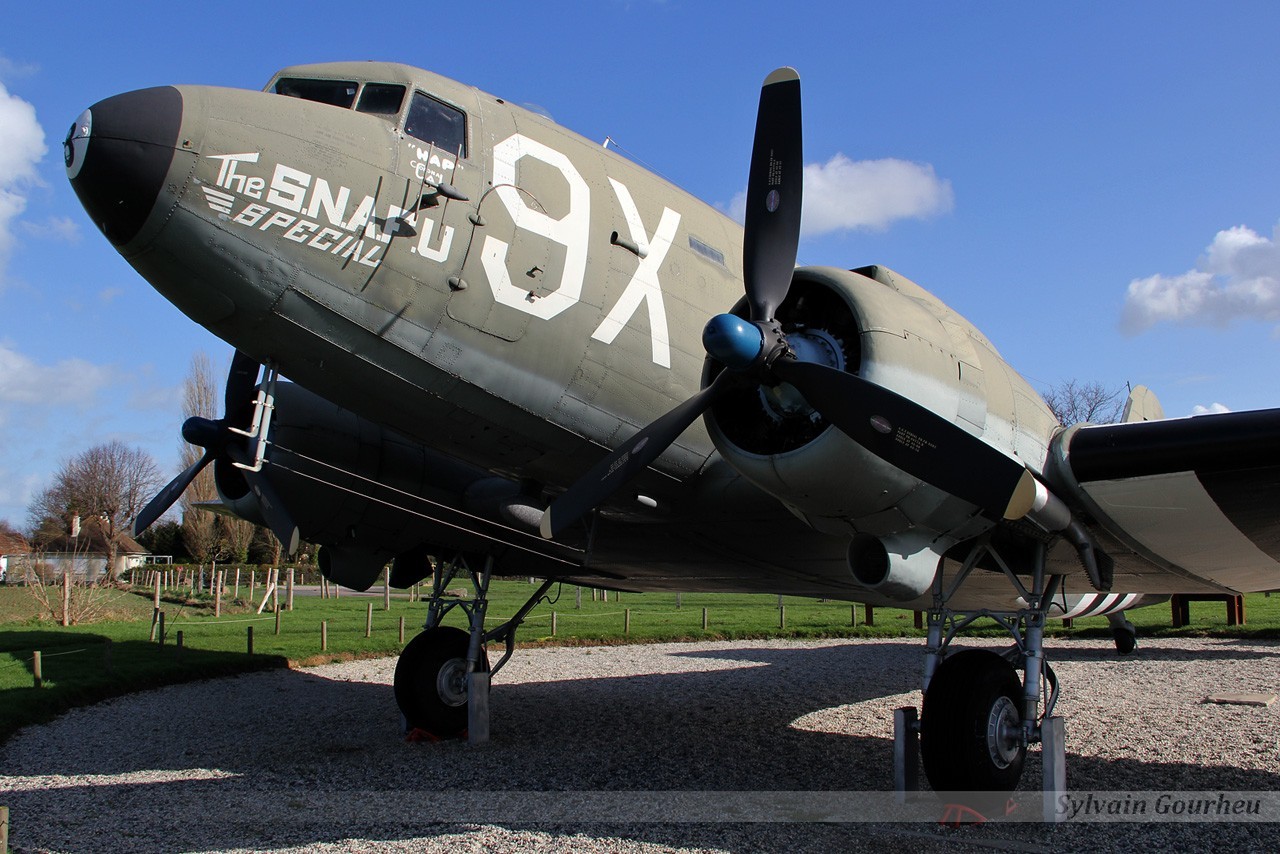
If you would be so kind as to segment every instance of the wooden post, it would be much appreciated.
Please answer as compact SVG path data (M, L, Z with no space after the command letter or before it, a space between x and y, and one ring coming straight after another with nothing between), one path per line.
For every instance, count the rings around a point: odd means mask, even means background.
M251 569L250 571L249 588L249 594L248 594L250 602L252 602L254 598L255 578L255 571Z
M709 609L705 606L702 610L702 630L707 631L709 623L709 617L708 613Z
M294 593L295 571L294 567L288 567L287 592L287 611L294 611Z
M251 656L254 652L253 625L247 625L247 654Z
M851 626L856 628L857 624L857 607L854 603L851 607Z
M321 621L321 651L327 651L327 621Z
M575 595L575 609L581 609L582 599L582 590L580 586L576 586Z
M372 623L373 605L372 601L367 603L366 630L365 637L370 639L372 632Z
M274 635L280 635L281 615L281 611L278 601L274 608Z
M271 581L273 589L273 606L278 612L279 606L279 568L273 568L271 572L272 577Z
M864 604L864 621L866 626L874 626L874 609L872 605L868 604Z
M598 601L598 592L594 587L591 592L592 596L592 601L594 602Z
M402 615L399 618L399 634L398 636L400 645L404 643L405 631L405 619Z
M221 612L222 576L222 570L215 574L214 580L215 614L215 618L220 618Z
M557 634L557 613L553 610L551 613L551 635L554 636Z
M38 689L43 687L42 660L42 652L37 650L33 652L33 673L34 687Z
M239 599L239 590L240 582L241 568L237 567L235 573L234 586L233 599Z
M678 611L682 608L682 595L679 591L675 595L675 606Z
M158 606L153 609L153 616L149 640L153 642L157 640L157 627L160 620L161 611Z
M923 612L917 610L913 612L913 625L915 629L923 629Z
M601 590L602 601L605 603L609 602L608 595L608 590Z
M779 626L780 630L785 629L786 625L786 613L785 604L779 604L780 622Z
M631 619L631 612L629 608L624 610L624 635L629 635Z
M160 610L158 618L158 632L157 639L159 644L163 646L165 639L165 613Z
M384 603L383 601L384 611L389 611L391 603L389 578L390 568L388 567L384 567Z
M70 570L64 570L63 579L63 604L61 624L67 628L70 624L71 580L70 575Z
M335 582L332 586L332 594L334 599L340 599L341 585Z
M153 606L155 609L159 609L161 596L161 584L160 573L156 572L154 575L154 585Z

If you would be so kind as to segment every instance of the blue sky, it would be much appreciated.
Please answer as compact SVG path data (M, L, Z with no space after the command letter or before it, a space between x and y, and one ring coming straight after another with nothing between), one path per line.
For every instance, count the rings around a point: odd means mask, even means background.
M224 364L230 349L180 314L134 273L91 226L66 182L59 143L79 111L109 94L152 85L192 82L259 89L277 68L298 62L384 58L424 66L518 103L537 104L562 124L598 140L610 135L635 157L695 194L728 210L743 187L759 83L778 64L798 67L804 84L806 160L810 167L801 262L846 266L884 263L931 289L986 332L1008 361L1042 389L1065 379L1150 385L1173 417L1216 405L1238 410L1280 405L1276 372L1280 364L1280 137L1274 97L1280 78L1280 7L1273 3L1015 3L697 2L693 0L583 0L579 2L396 5L303 3L10 4L0 36L0 517L23 526L31 493L46 486L62 459L113 437L148 449L167 473L178 468L179 389L193 352L202 349Z

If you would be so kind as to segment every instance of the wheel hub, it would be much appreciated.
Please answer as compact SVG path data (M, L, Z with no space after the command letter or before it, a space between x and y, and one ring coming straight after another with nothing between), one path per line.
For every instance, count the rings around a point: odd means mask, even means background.
M467 704L467 661L463 658L454 658L445 662L441 667L437 675L436 684L437 693L441 701L450 706L461 706Z
M1022 733L1021 719L1015 704L1006 695L998 696L989 714L986 739L989 756L994 765L1002 770L1009 767L1018 757L1020 752Z

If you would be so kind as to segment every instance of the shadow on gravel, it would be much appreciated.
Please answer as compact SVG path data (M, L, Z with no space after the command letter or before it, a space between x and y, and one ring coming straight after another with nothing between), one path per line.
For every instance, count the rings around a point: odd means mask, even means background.
M488 745L405 743L389 683L394 660L361 665L382 682L339 681L346 669L260 673L169 688L77 711L42 729L17 735L0 753L0 802L11 807L12 845L74 851L260 848L433 838L444 848L465 838L469 803L530 804L528 818L502 822L505 831L545 824L535 793L574 792L769 792L892 789L892 708L917 687L921 648L914 642L792 648L768 646L699 650L675 646L664 657L664 669L719 667L710 671L612 675L640 654L633 648L528 651L497 678L492 697L492 740ZM736 850L824 850L865 846L876 841L928 850L955 840L973 844L1004 838L1060 850L1097 843L1089 828L1008 825L947 831L932 825L681 824L676 814L666 823L620 824L576 821L559 814L551 833ZM1069 767L1091 780L1142 778L1153 788L1267 790L1280 786L1277 774L1152 761L1105 760L1069 754ZM796 728L793 721L827 710L838 727L843 706L856 702L885 707L885 718L863 716L855 734ZM34 775L101 775L93 780L19 780ZM1026 784L1038 784L1039 762L1029 762ZM1233 829L1218 838L1250 843Z

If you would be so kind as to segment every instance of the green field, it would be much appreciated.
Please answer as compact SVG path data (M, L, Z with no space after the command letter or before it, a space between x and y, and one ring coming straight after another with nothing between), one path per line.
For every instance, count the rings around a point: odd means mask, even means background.
M47 720L72 707L150 687L256 669L314 664L347 658L393 655L400 651L399 629L402 618L409 641L425 621L426 605L394 590L387 610L382 596L295 596L293 611L282 611L278 635L272 613L257 614L243 589L241 600L223 600L221 617L215 618L211 596L168 593L162 602L167 636L164 644L151 642L152 593L113 591L107 620L67 628L36 617L35 601L25 587L0 588L0 742L22 725ZM879 637L922 636L910 611L876 608L873 626L867 626L864 606L856 606L858 626L851 625L851 603L784 597L785 629L778 597L769 595L699 594L677 594L609 594L608 601L593 601L591 590L582 590L579 608L577 587L562 585L532 611L516 637L521 644L625 643L700 639L774 637ZM1222 603L1192 603L1190 626L1172 630L1169 604L1129 612L1142 637L1214 634L1237 637L1280 637L1280 598L1256 594L1246 597L1247 626L1228 627ZM495 580L491 586L488 625L497 625L517 610L537 588L523 580ZM1088 618L1068 630L1050 620L1051 635L1110 637L1105 618ZM40 650L44 687L33 686L33 652ZM454 608L445 623L465 627L465 616ZM373 604L372 635L365 637L368 605ZM321 621L327 622L327 650L321 651ZM253 627L254 654L247 654L248 628ZM625 613L630 610L630 631L624 635ZM182 632L183 649L177 650L177 632ZM976 633L998 634L989 627Z

